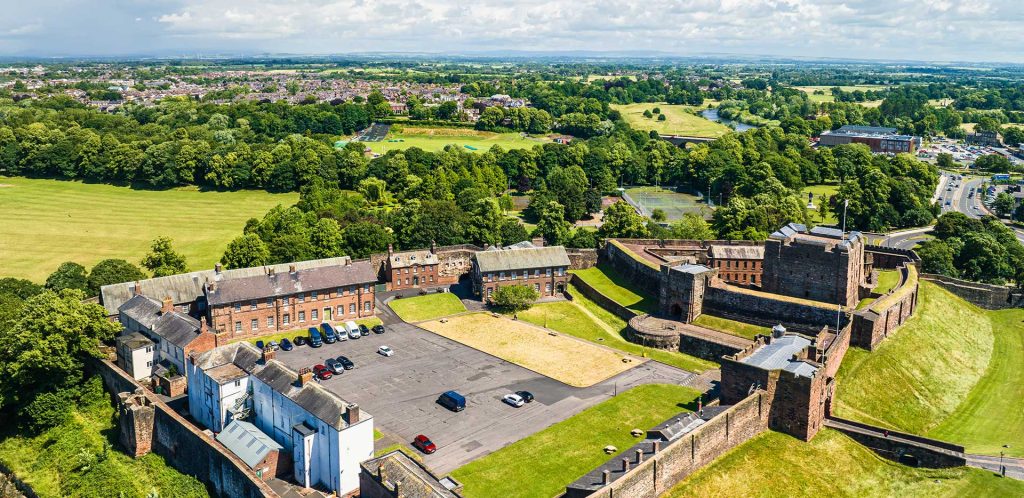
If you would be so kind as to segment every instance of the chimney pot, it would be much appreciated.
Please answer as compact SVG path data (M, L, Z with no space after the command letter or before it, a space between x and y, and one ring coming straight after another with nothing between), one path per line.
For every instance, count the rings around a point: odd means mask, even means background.
M221 263L216 263L214 269L216 274L220 274L222 271L223 267Z
M141 295L141 285L140 281L135 281L135 285L133 293L135 295Z
M602 471L602 485L608 485L610 482L610 471L606 469Z
M271 276L275 275L275 271L274 267L268 267L267 270L267 274Z
M625 472L629 472L630 468L630 464L629 459L624 457L623 459L622 457L622 470L625 474Z
M652 444L652 453L657 454L660 449L660 441L654 441Z
M262 351L262 358L264 365L268 361L276 358L276 352L270 346L266 346Z
M360 408L358 404L352 403L347 406L348 416L349 417L348 424L354 424L360 421Z
M393 256L393 244L388 243L388 252L389 258L392 254Z
M173 299L169 296L164 298L162 301L161 314L169 313L174 310L174 306Z

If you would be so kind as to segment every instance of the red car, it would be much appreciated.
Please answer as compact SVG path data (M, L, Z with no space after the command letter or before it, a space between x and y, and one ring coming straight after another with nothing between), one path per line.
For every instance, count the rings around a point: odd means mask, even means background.
M437 448L435 444L428 438L424 435L420 435L416 436L413 442L413 446L421 451L426 454L431 454L435 452Z
M313 367L313 372L316 377L322 380L326 380L332 378L333 374L324 364L319 364Z

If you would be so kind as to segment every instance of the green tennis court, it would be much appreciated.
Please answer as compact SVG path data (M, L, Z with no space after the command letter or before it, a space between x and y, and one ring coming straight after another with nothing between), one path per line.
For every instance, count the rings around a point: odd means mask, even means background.
M668 222L680 219L687 213L698 213L708 219L712 214L712 210L707 206L696 195L675 192L674 190L649 186L647 187L639 187L627 188L625 192L627 202L639 206L644 216L650 216L655 209L660 209L665 212Z

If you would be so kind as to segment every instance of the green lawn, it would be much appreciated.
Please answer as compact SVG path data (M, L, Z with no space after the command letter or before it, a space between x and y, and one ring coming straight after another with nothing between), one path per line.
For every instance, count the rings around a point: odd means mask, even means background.
M260 217L277 204L291 205L298 199L298 194L272 194L260 191L220 192L201 192L193 188L160 191L138 190L122 187L66 181L0 177L0 211L3 221L0 225L0 274L41 282L64 261L75 261L89 268L104 258L121 258L137 264L148 251L153 239L159 236L171 236L175 248L185 256L191 269L211 269L222 255L228 243L240 234L248 218Z
M699 470L665 494L664 498L677 498L702 496L791 498L796 497L904 497L927 496L933 498L1013 496L1024 496L1024 482L995 476L992 472L973 468L934 469L912 468L883 459L838 431L823 429L809 444L784 434L771 431L764 432L729 452L711 464Z
M897 270L880 270L878 277L878 283L874 289L874 292L880 294L885 295L899 284L900 276L900 272Z
M579 326L570 319L557 320L549 319L548 325L557 330L590 341L605 345L628 353L649 358L687 371L700 372L716 367L715 363L676 351L670 351L647 347L627 341L623 336L628 324L617 316L601 307L587 298L574 285L570 285L569 291L573 297L573 304L588 312L587 318L594 317L607 327ZM566 316L576 316L575 312L571 313L567 312ZM585 323L581 317L581 323Z
M474 152L481 153L485 152L495 145L500 145L504 150L529 148L549 142L547 138L533 137L524 137L517 133L497 133L480 131L469 128L418 127L404 126L399 132L391 131L382 142L368 142L364 144L376 153L382 154L390 150L403 150L413 147L417 147L425 151L433 152L440 151L450 144L455 145L465 152ZM465 147L467 145L474 149Z
M634 104L611 104L611 108L620 112L625 120L632 128L645 131L655 130L662 135L675 135L718 138L732 131L729 127L692 113L694 106L676 105L664 103L636 103ZM659 108L666 118L664 121L659 121L658 116L652 114L653 118L647 118L643 116L644 111L653 111L655 107Z
M162 457L151 453L135 460L117 449L118 430L115 424L115 411L98 378L94 377L85 384L83 400L71 408L69 420L38 435L14 434L14 427L4 424L4 437L0 443L0 461L34 489L40 497L145 496L204 497L208 496L205 486L193 477L182 474L167 465Z
M647 429L686 409L694 409L699 392L684 386L652 384L633 388L534 434L453 471L453 476L464 484L464 496L472 498L528 496L533 497L552 497L564 491L564 487L607 460L609 456L602 451L605 446L612 445L624 450L639 440L629 434L633 428Z
M418 296L391 300L387 305L406 322L417 322L430 320L467 311L458 297L451 293L434 293Z
M263 335L245 340L253 344L260 340L267 344L271 341L279 341L285 337L292 341L296 336L301 336L308 337L308 327L319 325L310 321L309 325L284 332ZM376 325L382 324L381 318L376 317L351 320L356 323L365 325L371 328ZM341 319L330 322L333 324L340 324L349 320Z
M755 335L770 335L771 329L767 327L750 324L705 314L701 314L693 323L696 325L738 336L750 339L754 339Z
M806 201L808 193L813 194L813 202L816 208L810 211L810 215L813 222L820 224L833 225L837 223L836 216L832 210L828 210L824 218L821 217L818 209L821 204L821 196L825 196L826 200L837 193L838 189L838 185L830 184L820 184L805 187L802 191L801 202Z
M1024 419L1020 407L1024 374L1023 310L987 312L967 303L934 284L922 280L920 286L919 307L915 316L871 353L854 347L849 350L838 373L836 412L839 416L947 440L967 446L968 450L996 454L1001 444L1010 444L1009 454L1024 456Z
M645 295L635 288L621 275L608 265L603 264L591 268L580 270L571 270L575 275L603 294L617 303L639 314L653 312L657 307L657 301L653 296Z

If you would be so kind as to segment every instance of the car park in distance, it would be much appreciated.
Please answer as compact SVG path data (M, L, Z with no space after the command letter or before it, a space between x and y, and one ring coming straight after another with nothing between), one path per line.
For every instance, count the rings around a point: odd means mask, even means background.
M280 346L281 350L286 351L291 351L294 347L292 343L289 339L285 338L283 338L280 343Z
M354 369L355 365L351 360L345 356L339 356L334 360L339 364L346 370Z
M394 353L394 352L390 347L386 345L383 345L378 348L377 352L382 355L386 357L391 357Z
M426 454L432 454L437 450L436 445L426 436L421 434L416 436L413 442L413 446L421 451Z
M528 391L523 390L521 391L516 391L515 394L522 398L524 402L529 403L534 400L534 395Z
M507 394L503 397L503 401L511 406L515 407L519 407L524 406L525 402L522 397L513 393L509 393L511 394Z
M318 364L313 367L313 372L316 377L322 380L330 379L333 375L331 371L323 364Z
M380 324L373 326L372 331L376 334L381 334L385 333L385 329L383 325Z

